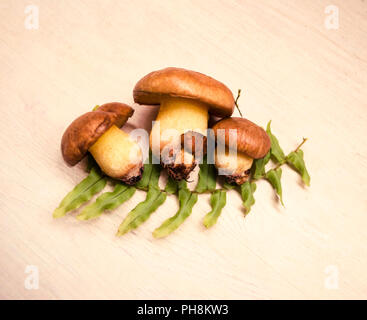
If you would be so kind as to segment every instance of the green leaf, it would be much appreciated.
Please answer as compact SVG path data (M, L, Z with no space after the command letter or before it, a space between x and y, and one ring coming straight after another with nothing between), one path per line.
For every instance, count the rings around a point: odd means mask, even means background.
M245 210L245 214L247 214L250 212L251 208L251 207L255 202L254 196L253 195L256 189L256 183L247 181L245 183L240 186L241 197L243 202L243 206Z
M260 159L256 159L253 161L252 170L252 178L256 180L262 178L265 174L265 167L268 162L269 162L271 153L270 154L270 150L264 157Z
M117 236L121 236L134 229L135 229L148 219L153 212L161 205L165 202L166 198L166 194L154 187L150 187L145 200L137 205L127 216L121 224L118 229Z
M149 160L147 164L144 164L144 170L142 178L136 183L135 187L146 191L150 186L153 186L158 188L158 182L160 174L161 168L162 167L158 164L153 164L153 156L151 151L150 150L149 156ZM152 182L150 181L153 180Z
M270 183L273 187L278 195L283 206L284 206L283 200L282 197L282 191L281 180L282 170L281 168L275 169L277 170L272 169L267 172L265 177Z
M266 131L271 141L271 150L270 150L272 158L278 163L283 163L285 160L285 155L282 149L279 144L278 139L272 134L270 126L271 125L271 121L269 121Z
M211 194L210 203L212 209L205 217L203 222L205 227L208 228L212 227L216 222L222 211L222 210L226 204L226 192L223 190L216 190Z
M86 220L96 218L102 214L106 210L112 210L116 208L128 200L135 194L136 188L131 186L127 186L121 183L117 183L113 191L104 193L97 198L95 202L85 207L82 211L77 217L77 219L82 220Z
M308 186L310 185L310 177L305 165L304 158L304 154L303 152L300 148L299 150L295 152L291 152L286 158L287 163L296 171L300 174L302 179L304 183Z
M145 200L137 205L128 215L121 224L116 235L120 236L128 232L133 229L135 229L148 219L153 212L161 205L165 202L166 198L166 194L159 189L159 184L158 184L161 171L161 166L158 164L150 164L149 171L150 171L149 178L144 183L148 188L148 192Z
M96 105L92 110L92 111L96 111L100 106L101 105Z
M162 167L158 164L153 164L152 167L151 174L148 186L150 188L148 189L153 188L159 189L159 180Z
M208 164L207 161L207 157L205 156L203 160L203 163L199 165L200 169L199 174L199 178L195 191L199 193L202 193L208 191L214 191L216 187L216 176L217 178L215 166L212 164Z
M91 169L91 170L89 175L77 185L76 185L72 191L67 194L53 213L53 217L57 218L65 216L66 213L70 211L78 208L84 203L91 199L95 194L99 192L105 187L107 180L100 171L95 167Z
M165 187L165 192L169 194L175 194L177 192L178 186L177 182L171 177L169 175L167 182L167 183Z
M236 184L232 184L225 181L223 184L223 188L227 190L231 190L236 188L237 187L239 186Z
M215 164L208 164L208 171L207 186L207 190L210 191L214 191L216 188L216 182L217 174L216 169L214 165Z
M193 206L194 206L198 199L198 195L195 193L193 193L187 188L186 181L183 180L179 182L179 189L178 193L179 203L179 209L176 214L172 217L163 222L160 227L154 230L153 235L155 238L159 238L166 237L180 226L190 215L192 211Z
M142 177L136 184L136 188L146 190L148 187L152 172L153 168L153 164L151 163L146 163L148 164L144 164L144 169Z

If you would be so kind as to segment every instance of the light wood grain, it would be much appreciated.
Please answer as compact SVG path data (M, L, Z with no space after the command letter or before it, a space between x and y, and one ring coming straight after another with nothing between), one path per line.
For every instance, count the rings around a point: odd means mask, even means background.
M40 25L38 31L24 28L25 7L30 1L4 0L0 4L0 99L1 117L0 136L0 298L32 299L43 298L153 299L206 298L212 299L335 298L367 298L367 183L367 40L367 2L358 0L270 1L110 1L34 0L40 11ZM247 217L243 217L239 196L234 191L229 194L226 208L215 227L207 232L202 225L202 218L209 210L208 196L201 196L192 215L179 230L165 240L154 240L150 233L177 209L177 201L172 197L139 229L121 238L114 237L119 223L144 195L141 191L119 209L94 221L83 223L76 220L73 214L63 219L53 220L51 214L63 196L85 175L81 165L70 168L63 162L59 148L62 133L72 119L99 103L118 101L132 104L132 89L137 80L150 71L167 66L185 67L208 74L227 84L234 91L242 87L241 108L245 116L263 126L272 118L273 128L285 150L290 151L306 136L310 139L304 147L306 160L312 177L310 189L302 187L297 174L286 168L283 173L284 209L275 201L273 191L266 182L259 183L254 207ZM157 112L156 108L134 106L137 110L130 124L147 128ZM340 26L338 30L327 30L324 25L325 7L330 4L339 6ZM40 285L38 290L27 290L24 286L26 265L39 267ZM331 265L339 269L339 289L327 289L325 268Z

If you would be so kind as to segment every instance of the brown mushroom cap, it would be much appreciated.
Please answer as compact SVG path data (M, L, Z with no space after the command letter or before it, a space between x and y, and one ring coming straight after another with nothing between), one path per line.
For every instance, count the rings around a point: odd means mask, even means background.
M197 100L208 105L210 113L216 116L223 117L231 116L233 112L235 103L233 95L229 88L222 83L208 76L201 73L180 68L169 67L164 69L152 72L142 78L135 86L133 93L134 101L140 104L155 105L161 103L162 98L169 96L174 97L179 97Z
M85 155L90 147L113 125L120 127L133 115L134 109L123 103L114 102L102 105L97 110L83 114L72 122L65 131L62 138L61 145L62 154L65 161L72 166L78 163Z
M268 152L270 148L271 144L270 139L265 130L260 127L247 119L235 117L222 119L213 126L214 134L218 140L217 133L218 129L225 129L225 145L229 146L229 129L237 129L237 150L247 155L252 158L256 159L264 157Z

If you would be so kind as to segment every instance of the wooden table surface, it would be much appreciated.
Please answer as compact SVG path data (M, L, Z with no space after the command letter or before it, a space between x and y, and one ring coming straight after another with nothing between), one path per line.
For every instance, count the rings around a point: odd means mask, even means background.
M252 299L367 298L367 97L367 2L362 0L264 1L227 1L207 0L191 1L3 0L0 4L0 99L1 117L0 136L0 299L75 299L86 298L109 299ZM202 72L223 81L234 93L242 87L241 110L246 117L264 127L269 119L285 151L290 151L305 137L310 138L304 147L306 162L311 175L311 188L304 188L295 172L285 167L283 173L284 209L275 199L273 190L267 182L261 181L255 194L256 203L249 215L244 219L239 196L234 190L229 193L227 204L217 224L208 231L202 225L202 219L210 209L207 195L201 196L190 217L177 231L166 239L154 240L151 232L177 210L177 201L173 196L137 230L120 238L114 235L125 215L145 196L141 191L114 212L89 222L79 222L73 213L63 219L53 220L52 212L64 195L86 175L81 164L71 168L64 163L59 148L62 133L71 120L98 104L111 101L119 101L132 104L136 110L131 125L148 128L158 109L133 104L132 90L136 82L147 73L168 66L182 67ZM33 30L29 15L35 13L34 8L39 9L39 28ZM39 278L39 289L26 284L37 274ZM339 11L339 26L329 15Z

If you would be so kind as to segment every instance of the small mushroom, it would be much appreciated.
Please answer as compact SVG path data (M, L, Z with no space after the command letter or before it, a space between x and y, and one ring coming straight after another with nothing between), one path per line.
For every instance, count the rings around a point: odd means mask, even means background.
M99 107L94 111L85 113L72 122L63 134L61 145L62 154L64 159L69 165L73 166L79 162L89 150L104 173L113 178L121 180L127 184L131 185L139 181L142 175L143 169L142 151L137 143L129 137L127 133L119 129L133 115L134 111L130 106L122 103L113 102L105 104Z
M195 153L189 152L181 142L195 138L195 142L191 141L191 146L195 144L199 145L197 139L203 137L200 144L204 144L208 125L209 113L219 117L226 117L232 115L234 108L234 100L232 92L222 83L210 77L200 73L184 69L170 67L150 73L137 82L133 92L134 100L138 104L153 105L160 104L160 109L150 136L150 145L153 152L161 161L171 177L177 180L186 179L195 166ZM152 144L152 140L157 139L159 143L159 155Z
M250 170L254 159L258 159L264 157L269 151L271 144L270 139L266 132L260 127L252 122L243 118L233 117L223 119L216 123L213 127L214 134L217 142L217 149L215 163L216 167L226 174L226 181L230 183L242 184L248 180L250 174ZM230 135L231 130L235 130L237 138L234 145L237 147L237 153L234 158L233 153L229 152L232 147ZM224 144L224 147L219 148L218 144Z

